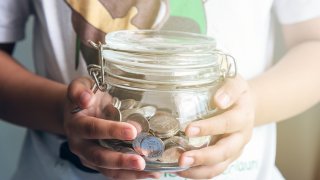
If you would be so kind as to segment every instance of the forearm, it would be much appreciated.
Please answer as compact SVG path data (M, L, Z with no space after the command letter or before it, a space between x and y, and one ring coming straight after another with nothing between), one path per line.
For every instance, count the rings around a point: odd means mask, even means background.
M250 87L255 95L256 115L256 125L259 125L272 122L277 122L294 116L304 111L319 102L320 98L320 69L319 71L320 63L320 41L308 41L300 44L292 48L287 53L276 65L261 75L249 81Z
M10 56L0 50L0 58L1 62L0 71L0 117L5 120L12 123L30 128L32 129L48 131L54 133L63 134L62 122L63 120L63 102L67 87L64 85L38 76L28 71L15 62Z

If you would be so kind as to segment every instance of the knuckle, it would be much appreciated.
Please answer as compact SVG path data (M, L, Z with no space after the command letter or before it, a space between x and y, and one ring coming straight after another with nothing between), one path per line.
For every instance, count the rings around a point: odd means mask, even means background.
M227 145L224 151L223 149L221 152L222 156L220 157L222 157L222 161L221 162L228 160L230 156L231 151L229 147L228 149Z
M84 128L84 133L88 136L86 137L90 138L94 137L97 131L97 126L95 121L93 120L88 120L85 125Z
M88 158L91 163L98 166L104 166L105 164L104 157L102 153L97 149L93 150L92 150L90 154L91 154L89 158Z
M107 135L111 138L117 138L120 136L118 134L121 132L115 124L114 126L111 127L113 128L110 128L106 129Z
M116 162L116 166L120 168L124 167L124 166L126 159L124 154L120 154Z
M224 130L223 134L229 133L230 131L230 118L226 118L225 120L224 118Z

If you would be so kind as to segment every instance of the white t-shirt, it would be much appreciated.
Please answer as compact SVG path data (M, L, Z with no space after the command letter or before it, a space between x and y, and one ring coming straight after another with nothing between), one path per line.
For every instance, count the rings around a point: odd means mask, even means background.
M249 0L210 0L206 1L196 0L171 0L170 2L154 0L152 6L138 4L136 8L128 5L121 9L113 3L108 4L108 0L93 1L63 0L0 0L0 42L16 42L24 37L24 26L29 14L35 14L34 35L34 57L36 72L40 75L66 84L76 77L87 74L85 59L90 52L85 45L85 38L99 39L107 32L114 30L129 28L157 28L190 31L206 34L217 39L218 47L231 54L237 59L238 72L247 79L254 77L267 69L272 63L273 41L273 20L270 16L273 8L279 20L282 24L294 23L320 16L320 0L267 0L263 1ZM59 151L60 145L64 140L52 134L36 131L29 131L27 135L21 156L19 167L13 179L31 179L35 180L50 179L54 180L105 179L102 175L86 173L76 168L68 162L59 158ZM245 148L242 155L228 167L227 171L214 179L256 179L260 180L277 179L283 179L275 166L276 136L276 128L275 123L255 128L252 138ZM181 179L171 174L164 174L162 179ZM97 32L98 38L90 33L83 32L81 28L76 27L88 28L88 32ZM77 36L80 43L80 52L77 44ZM86 11L83 7L89 7L90 11ZM125 21L128 16L131 21ZM145 17L146 21L139 21ZM143 16L139 18L139 13Z

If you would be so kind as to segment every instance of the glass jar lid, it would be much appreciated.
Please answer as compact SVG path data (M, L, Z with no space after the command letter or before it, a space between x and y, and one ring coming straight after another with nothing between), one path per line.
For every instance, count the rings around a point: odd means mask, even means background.
M206 51L214 50L216 47L216 43L215 39L210 37L198 34L182 32L170 31L141 30L124 30L120 31L112 32L105 37L105 41L108 48L115 50L134 52L151 53L163 53L167 54L176 53L190 53Z
M125 30L108 33L105 39L105 44L89 42L92 46L99 50L99 65L88 65L89 74L94 77L96 83L100 90L106 90L108 85L133 89L164 90L177 90L213 86L228 76L234 76L236 73L235 63L232 57L216 49L216 42L214 38L197 34L191 33L172 31L140 30Z

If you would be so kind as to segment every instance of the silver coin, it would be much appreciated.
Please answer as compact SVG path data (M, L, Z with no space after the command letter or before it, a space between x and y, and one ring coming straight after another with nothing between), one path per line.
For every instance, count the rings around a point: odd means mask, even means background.
M172 146L178 146L182 147L182 148L187 150L189 147L189 145L188 138L184 136L180 137L181 136L172 136L174 137L170 137L170 138L165 140L164 142L165 146L166 149Z
M138 108L137 108L135 108L133 109L122 110L121 112L123 120L124 119L128 119L126 118L132 114L137 113L143 114L142 113Z
M157 110L156 107L152 106L143 106L145 107L141 107L140 109L144 116L148 119L149 119L155 115Z
M108 112L108 116L110 119L111 120L118 121L122 121L122 115L119 109L118 109L112 105L108 105L106 108L107 112Z
M182 147L177 145L174 146L171 146L165 149L160 159L160 161L168 163L173 163L178 162L179 159L182 154L183 153L187 151Z
M170 114L165 112L159 111L149 120L150 125L150 129L154 132L155 135L160 137L161 138L167 138L174 135L175 134L180 130L180 125L179 121Z
M138 102L133 99L124 99L126 100L122 100L121 103L120 110L132 109L136 107L137 103Z
M142 140L146 137L150 135L151 134L145 133L141 133L139 134L138 134L136 138L133 140L132 145L133 148L138 154L143 155L142 153L141 144Z
M165 150L162 156L159 160L163 162L171 163L178 162L179 158L183 152L187 151L188 147L188 141L186 138L177 136L174 136L170 138L165 140L164 142L165 146Z
M161 157L164 150L164 145L163 141L159 138L152 136L149 135L144 138L143 139L140 146L141 147L141 151L142 155L146 156L148 158L159 158Z
M210 144L211 138L213 136L201 136L199 137L190 137L188 138L188 142L192 150L193 149L198 149L206 147Z
M141 114L139 113L132 113L134 114L130 114L127 118L126 116L126 120L125 118L124 121L131 124L136 128L138 133L143 132L149 132L149 128L150 129L148 120Z
M121 105L121 101L116 97L113 97L112 100L112 104L115 108L120 109Z

